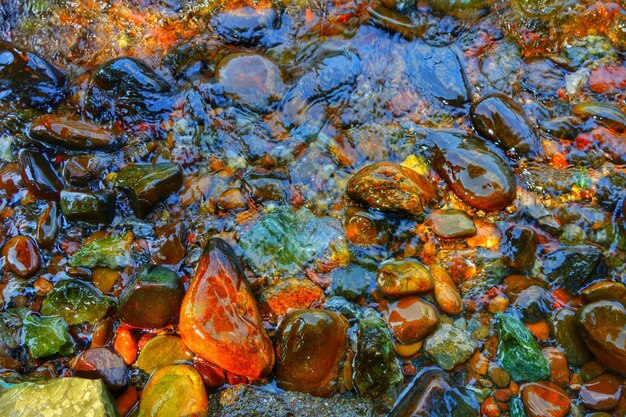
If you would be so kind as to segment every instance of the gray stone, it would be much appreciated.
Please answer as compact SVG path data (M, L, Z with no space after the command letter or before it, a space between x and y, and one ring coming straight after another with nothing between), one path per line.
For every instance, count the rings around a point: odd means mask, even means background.
M450 324L443 323L436 332L425 340L424 349L428 356L442 368L445 370L451 370L456 366L469 360L477 345L464 330L458 328Z

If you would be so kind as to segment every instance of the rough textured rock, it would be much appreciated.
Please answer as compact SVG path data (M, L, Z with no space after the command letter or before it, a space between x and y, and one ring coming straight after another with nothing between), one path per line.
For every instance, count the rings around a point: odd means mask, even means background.
M290 417L294 416L303 417L374 417L371 404L367 400L347 396L324 399L296 392L273 393L248 386L239 386L214 393L209 398L209 410L208 415L218 417Z
M444 370L451 370L456 366L469 360L477 345L469 336L467 332L447 323L443 323L438 330L426 339L424 345L424 350L430 358Z
M77 378L60 378L49 380L41 383L27 382L13 385L0 382L0 415L7 417L41 416L52 417L77 416L86 417L118 417L119 413L113 399L102 381Z

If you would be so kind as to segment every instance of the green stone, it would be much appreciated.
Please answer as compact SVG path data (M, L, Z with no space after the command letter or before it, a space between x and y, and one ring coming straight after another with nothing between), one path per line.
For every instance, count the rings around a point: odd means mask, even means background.
M361 396L378 401L384 405L391 407L394 403L401 389L404 378L400 365L397 359L393 340L384 320L372 309L366 311L364 317L359 323L357 337L357 349L354 359L354 385Z
M121 269L127 266L131 261L131 247L133 240L132 234L128 233L123 236L117 235L94 240L84 246L71 256L68 262L70 266L91 268L102 267L114 269Z
M518 397L513 397L509 402L509 411L510 417L528 417L528 416L525 410L522 400Z
M115 197L113 193L106 191L98 192L97 194L88 192L63 190L60 195L60 202L61 210L66 220L72 223L83 223L91 225L108 224L112 221L115 215Z
M63 279L55 284L54 287L43 302L41 309L41 314L54 316L54 315L63 317L68 324L72 325L87 322L93 324L102 319L114 305L113 301L102 294L102 292L90 284L79 280L69 279Z
M179 164L167 163L159 163L157 164L129 164L121 169L116 179L116 186L127 193L131 207L138 218L143 218L152 211L157 204L167 199L171 195L179 190L183 183L183 172L182 168Z
M160 328L173 322L178 315L185 292L182 280L177 273L167 268L159 266L144 266L136 273L124 289L120 298L118 314L123 321L134 326L146 328Z
M149 374L155 370L164 366L173 365L179 362L189 362L193 359L194 355L184 344L180 337L172 335L158 335L147 342L142 348L139 356L137 360L137 367Z
M65 416L96 417L119 417L118 410L112 397L101 380L93 380L71 377L51 379L40 383L28 382L13 384L0 383L0 415L7 417L42 416L42 417Z
M438 236L444 238L462 238L472 236L478 231L472 219L463 211L455 209L449 209L447 210L438 210L431 213L428 217L432 224L433 232Z
M477 346L475 342L470 338L466 331L450 324L444 322L437 330L425 340L424 346L424 350L428 356L444 370L451 370L456 366L467 361L471 357Z
M29 349L30 353L33 358L37 359L58 354L65 355L71 355L74 351L75 345L73 340L67 330L68 326L64 319L60 317L42 317L32 314L28 314L23 322L24 330L24 342Z
M534 381L547 379L550 373L549 364L547 360L542 354L532 334L519 319L507 314L498 314L496 317L496 327L498 338L498 343L496 355L499 362L502 367L510 376L513 381Z
M301 209L296 211L289 207L281 207L265 215L251 227L241 233L239 242L244 251L244 256L248 263L255 272L261 274L290 274L300 272L312 261L320 258L331 250L332 242L336 242L343 236L341 224L331 219L317 217L307 209Z

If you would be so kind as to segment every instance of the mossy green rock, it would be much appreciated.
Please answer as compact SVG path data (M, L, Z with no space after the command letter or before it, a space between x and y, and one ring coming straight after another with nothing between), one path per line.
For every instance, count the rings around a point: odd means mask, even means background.
M115 197L113 193L106 191L95 193L65 190L60 193L60 202L61 210L66 220L73 223L94 225L111 223L115 215Z
M424 344L424 350L428 356L444 370L451 370L456 366L469 360L477 346L475 342L470 338L466 331L447 323L443 323L437 330L437 331L427 338Z
M102 381L70 377L72 378L58 378L45 381L41 383L27 382L16 384L8 384L0 382L0 414L4 417L43 416L47 417L60 416L99 417L119 417L118 410L112 397Z
M547 360L542 354L532 334L519 319L507 314L498 314L496 317L496 327L498 338L498 343L496 355L500 364L514 381L534 381L547 379L550 373L549 364Z
M94 240L84 246L71 256L68 262L70 266L91 268L102 267L114 269L121 269L128 265L131 261L131 247L133 240L132 234L128 233L124 236L116 235Z
M122 293L118 310L119 317L125 322L134 326L146 328L159 328L167 325L174 321L178 315L185 292L182 280L177 273L167 268L158 266L144 266L135 274Z
M250 228L241 233L239 242L244 251L244 257L255 272L262 274L272 273L279 274L300 272L313 260L321 257L330 250L331 242L336 241L343 235L341 225L332 219L319 218L306 209L294 210L287 207L281 207L276 210L265 215Z
M121 169L116 179L116 186L127 193L131 207L138 218L143 218L149 214L157 204L165 200L171 195L179 190L183 183L183 172L182 168L179 164L167 163L159 163L157 164L129 164Z
M384 321L372 310L367 310L364 319L359 322L357 337L357 349L354 359L354 384L360 395L380 402L386 406L392 406L400 391L404 377L396 356L394 344L391 334Z
M55 284L54 287L43 302L41 309L41 313L45 315L54 315L63 317L68 324L72 325L87 322L93 324L102 319L114 305L113 301L104 295L96 288L90 284L79 280L69 279L63 279Z
M24 335L24 342L29 349L30 353L33 358L37 359L58 354L65 355L71 355L74 351L75 345L73 340L67 331L68 326L64 319L60 317L43 317L32 314L28 314L23 321Z

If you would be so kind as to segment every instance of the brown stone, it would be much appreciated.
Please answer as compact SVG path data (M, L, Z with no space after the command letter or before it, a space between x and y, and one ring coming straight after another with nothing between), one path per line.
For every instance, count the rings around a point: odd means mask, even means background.
M403 298L391 304L386 315L388 324L391 328L397 341L403 344L411 344L420 341L435 331L439 323L439 315L434 307L415 296Z
M530 417L564 417L569 413L571 406L568 394L556 384L545 381L543 382L529 383L523 388L522 397L525 408Z
M23 278L28 278L34 275L40 267L40 258L38 249L34 240L27 236L15 236L8 241L4 246L2 251L2 255L5 259L6 265L10 271Z
M617 407L624 387L620 379L610 374L604 374L585 383L582 387L579 394L579 398L581 402L587 409L595 411L611 411Z

